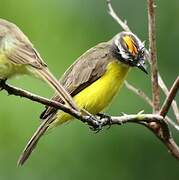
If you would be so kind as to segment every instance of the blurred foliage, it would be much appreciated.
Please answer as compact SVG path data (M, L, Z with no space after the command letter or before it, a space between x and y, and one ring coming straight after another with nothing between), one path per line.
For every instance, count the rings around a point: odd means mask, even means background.
M88 127L76 120L69 124L58 128L41 140L38 147L24 167L20 168L16 168L16 161L21 151L29 138L39 124L38 116L43 109L41 105L33 103L27 100L7 95L4 91L0 93L0 179L7 180L11 179L16 180L27 180L36 179L40 180L49 179L55 180L60 179L66 180L75 179L101 179L105 180L110 179L115 179L136 180L143 179L147 180L156 179L160 180L175 179L179 178L178 162L171 156L167 152L163 145L146 129L133 124L120 127L113 127L109 130L104 130L96 135L87 128ZM53 73L59 78L68 66L78 57L89 48L100 42L108 40L122 30L119 26L107 13L105 0L85 0L29 0L6 0L1 1L0 12L0 16L17 24L28 36L39 51ZM167 85L171 85L174 79L178 74L178 60L179 18L179 1L157 1L157 40L159 67L161 74L166 81ZM146 40L147 45L147 25L146 0L133 1L127 0L113 0L114 8L123 17L128 20L129 24L142 40ZM150 112L150 108L140 99L130 92L124 87L109 108L108 113L119 116L120 112L131 113L135 113L145 108L145 112ZM38 94L50 97L53 93L47 85L35 79L27 77L22 77L9 81L15 85L27 89ZM141 88L150 95L150 77L135 69L129 75L128 80L136 86Z

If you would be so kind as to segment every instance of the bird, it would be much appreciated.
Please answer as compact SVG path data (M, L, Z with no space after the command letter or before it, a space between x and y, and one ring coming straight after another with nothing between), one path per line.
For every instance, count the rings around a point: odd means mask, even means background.
M78 108L69 94L56 78L53 75L49 70L46 63L43 60L38 52L28 38L15 24L8 21L0 18L0 80L1 82L13 77L23 75L32 75L36 77L41 79L50 85L54 90L58 92L59 97L61 97L63 101L67 104L72 108L76 110L78 110Z
M145 49L144 44L134 33L122 31L115 36L110 40L106 42L100 43L87 51L78 58L66 71L59 80L73 98L74 101L80 109L86 109L90 114L96 115L102 111L109 105L113 98L117 93L122 86L126 78L128 73L133 67L137 67L145 73L148 73L145 64ZM47 130L57 126L74 119L71 115L56 109L52 107L47 107L42 113L40 117L43 121L39 127L31 138L27 144L20 157L18 161L18 165L23 165L30 155L36 146L41 137ZM57 95L56 95L51 99L58 102L62 102L61 98Z

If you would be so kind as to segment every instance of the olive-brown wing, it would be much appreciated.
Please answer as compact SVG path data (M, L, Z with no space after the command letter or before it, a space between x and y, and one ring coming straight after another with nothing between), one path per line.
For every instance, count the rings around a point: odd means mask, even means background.
M0 30L1 28L0 34L1 40L1 44L0 44L10 61L11 61L16 64L23 64L32 66L40 69L46 66L46 65L38 53L33 46L33 45L24 33L14 24L3 19L0 19Z
M105 73L107 64L112 60L110 51L110 47L111 47L110 43L102 43L92 48L85 53L74 62L64 74L60 80L61 83L69 93L72 97L74 96L84 89L97 80ZM43 111L40 117L41 119L45 119L53 116L57 111L55 108L51 107L46 107L45 111ZM58 95L55 95L52 99L52 100L57 101L63 103L61 99Z
M42 59L37 51L29 44L25 42L14 42L14 46L9 52L8 50L6 54L9 60L16 64L20 64L29 65L33 67L38 69L42 69L42 68L47 66Z

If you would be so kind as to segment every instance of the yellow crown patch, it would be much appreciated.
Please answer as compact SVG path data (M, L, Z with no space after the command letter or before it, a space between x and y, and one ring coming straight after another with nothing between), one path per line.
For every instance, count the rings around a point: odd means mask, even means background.
M128 49L130 53L133 53L131 54L135 56L138 52L137 48L134 41L130 36L127 35L123 37L124 42L125 42Z

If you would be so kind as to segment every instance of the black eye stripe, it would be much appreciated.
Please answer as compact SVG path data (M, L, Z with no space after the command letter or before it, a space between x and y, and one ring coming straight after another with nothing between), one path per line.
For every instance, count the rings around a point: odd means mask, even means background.
M112 46L111 50L112 54L115 58L121 62L122 62L130 66L137 66L138 63L145 58L145 49L143 43L134 35L126 32L122 32L115 40L114 38L114 43Z

